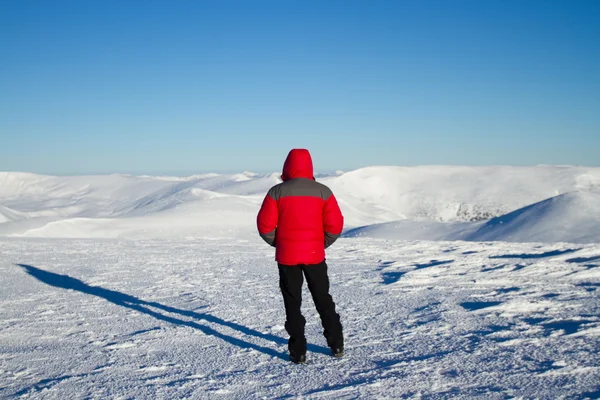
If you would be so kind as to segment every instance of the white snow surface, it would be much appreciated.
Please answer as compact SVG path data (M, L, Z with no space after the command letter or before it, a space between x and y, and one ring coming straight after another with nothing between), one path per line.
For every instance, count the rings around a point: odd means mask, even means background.
M344 325L346 344L345 357L336 360L329 354L316 311L305 286L303 310L307 320L308 364L298 366L287 361L285 317L272 250L257 238L251 240L223 238L180 240L96 240L2 238L0 249L0 398L56 399L125 398L153 399L344 398L472 398L493 399L516 398L598 398L600 394L600 244L563 244L541 245L515 243L439 242L341 238L328 252L331 291Z
M307 319L308 364L296 366L287 360L285 316L272 249L256 235L255 216L268 189L279 181L279 174L208 174L182 178L119 175L58 177L21 173L0 173L0 398L56 399L293 398L488 398L600 398L600 169L577 167L376 167L316 177L333 189L345 215L347 232L327 251L332 294L345 327L346 354L339 360L329 354L316 311L305 286L303 311Z
M345 217L346 235L418 240L495 240L600 243L600 168L563 166L509 167L466 167L444 166L406 167L381 166L327 175L317 174L317 179L331 187L337 197ZM54 238L89 238L182 239L221 236L248 238L254 236L256 212L269 188L280 182L278 173L260 175L249 172L231 175L209 174L186 177L164 177L117 175L60 177L44 176L26 173L0 172L0 236Z

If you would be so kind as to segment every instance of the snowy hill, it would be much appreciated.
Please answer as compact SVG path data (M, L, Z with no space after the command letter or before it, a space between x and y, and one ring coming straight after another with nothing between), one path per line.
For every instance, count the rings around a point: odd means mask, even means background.
M422 219L442 221L479 221L504 214L545 199L572 191L600 189L600 168L586 168L561 166L513 167L498 166L488 167L424 166L422 167L369 167L346 173L338 177L323 180L351 211L364 211L364 216L359 212L349 212L350 225L357 226L402 219Z
M173 177L137 177L125 175L62 177L51 177L14 173L0 173L0 204L12 212L0 210L5 221L0 224L0 235L39 237L102 238L150 238L222 235L240 235L254 228L254 218L263 196L269 188L279 181L271 175L258 176L248 173L233 175L206 174L183 178ZM22 217L15 218L16 208Z
M592 217L597 214L595 193L600 192L600 168L557 166L515 167L473 167L428 166L424 167L369 167L345 173L318 176L318 180L330 186L336 194L345 217L348 236L356 235L416 239L520 240L598 241L593 218L583 226L583 216L575 211L587 203ZM260 175L249 172L229 175L208 174L185 177L162 177L119 175L56 177L24 173L0 172L0 236L84 238L183 238L221 235L247 238L254 235L256 212L267 190L279 181L279 173ZM481 221L503 216L521 208L570 192L580 193L555 202L552 212L525 213L507 229L504 220L492 220L483 226ZM562 224L571 223L572 229L552 229L551 224ZM537 234L535 229L555 231L555 236ZM580 225L586 232L577 231Z
M568 241L582 243L600 243L600 192L573 192L554 197L499 217L494 218L484 224L475 231L467 236L468 240L486 241L495 240L519 242L525 241L540 242L551 242Z
M0 205L0 224L3 223L15 220L22 218L22 215L6 207Z
M558 242L591 243L600 243L600 192L573 192L553 197L484 222L451 222L447 223L427 220L405 220L359 227L345 232L345 237L368 237L386 239L413 240L440 240L453 241L457 240L478 241L535 242L553 243Z

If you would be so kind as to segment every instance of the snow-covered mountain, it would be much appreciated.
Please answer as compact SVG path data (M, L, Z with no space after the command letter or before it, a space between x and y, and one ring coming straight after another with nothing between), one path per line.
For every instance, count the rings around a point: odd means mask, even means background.
M499 217L494 218L486 222L475 231L467 236L468 240L487 241L494 240L524 242L522 241L549 242L568 241L584 243L600 242L600 192L572 192L554 197Z
M338 199L346 220L346 235L413 239L545 241L569 241L600 242L599 216L600 169L568 166L491 167L425 166L421 167L369 167L345 173L317 175L317 179L331 187ZM0 176L0 235L7 236L82 238L159 238L224 236L245 237L253 235L257 209L269 188L279 182L279 173L260 175L249 172L231 175L209 174L186 177L162 177L118 175L57 177L4 171Z
M600 168L586 168L563 166L512 167L506 166L478 167L447 166L424 166L420 167L369 167L350 172L337 177L324 180L348 208L347 216L351 226L368 225L374 222L387 222L391 220L412 219L447 221L478 221L495 217L560 194L581 190L600 190ZM353 206L365 211L364 219L360 212L354 212Z
M483 222L442 222L427 220L405 220L359 227L345 232L345 237L367 237L406 240L446 240L528 242L539 242L552 243L557 242L600 243L600 192L571 192L550 198Z

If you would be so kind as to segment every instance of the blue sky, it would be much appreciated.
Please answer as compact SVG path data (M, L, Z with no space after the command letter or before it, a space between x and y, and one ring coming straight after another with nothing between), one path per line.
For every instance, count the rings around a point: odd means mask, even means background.
M311 1L109 1L0 1L0 169L55 174L117 173L181 173L279 170L289 148L310 148L318 171L347 170L372 165L460 164L465 165L511 164L516 165L551 164L600 165L600 1L473 0L441 1Z

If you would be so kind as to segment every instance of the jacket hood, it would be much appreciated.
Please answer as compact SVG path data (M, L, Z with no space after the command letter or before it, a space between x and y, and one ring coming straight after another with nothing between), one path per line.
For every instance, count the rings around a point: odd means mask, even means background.
M304 149L294 149L289 152L283 167L283 173L281 176L282 180L285 181L297 178L301 178L314 179L313 165L311 156L308 150Z

